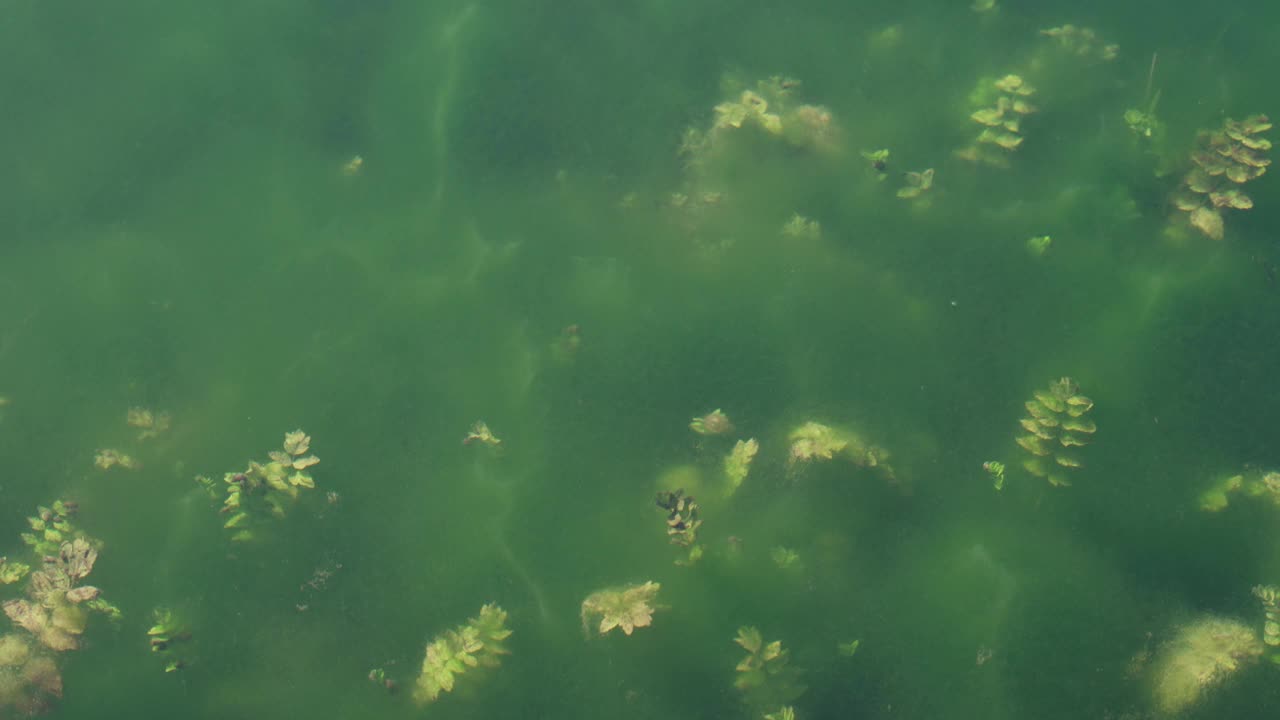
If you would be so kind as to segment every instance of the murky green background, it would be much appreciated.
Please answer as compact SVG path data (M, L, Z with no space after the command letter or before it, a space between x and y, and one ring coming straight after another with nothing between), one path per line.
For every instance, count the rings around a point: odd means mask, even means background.
M558 717L681 718L752 717L732 689L739 625L757 625L807 671L799 718L1138 718L1152 715L1148 676L1127 673L1131 658L1201 611L1263 621L1252 585L1280 581L1279 510L1251 502L1208 516L1194 498L1218 474L1276 465L1279 224L1274 173L1248 185L1257 207L1228 214L1225 242L1164 236L1178 171L1164 177L1120 117L1156 89L1172 160L1182 163L1198 129L1279 107L1277 13L1261 2L1226 11L1208 4L1003 3L995 15L977 15L963 2L356 2L156 3L3 2L0 117L0 396L0 550L18 555L26 514L60 496L80 501L80 526L106 543L92 579L126 614L117 628L98 618L81 651L64 656L64 717ZM756 135L725 170L712 220L690 233L667 199L690 188L676 149L685 126L708 127L726 75L750 83L777 73L801 79L800 98L829 107L845 136L840 154L823 157ZM233 546L193 476L237 470L299 426L312 435L319 489L259 544ZM704 504L706 558L695 568L676 567L652 498L663 469L692 462L711 475L732 441L694 436L688 419L720 407L763 449L736 497ZM427 639L472 615L487 601L509 610L513 654L478 686L422 710L365 680L375 666L411 686ZM1031 391L1067 374L1095 399L1099 433L1070 489L1017 474L1016 420ZM980 77L1023 71L1041 90L1010 170L975 168L951 156L975 132L966 98ZM901 484L843 462L788 474L785 433L807 418L851 426L892 451ZM576 612L590 590L649 578L664 584L653 627L585 642ZM1261 661L1189 712L1188 717L1260 716L1280 705L1280 669ZM1025 71L1043 29L1072 21L1121 46L1117 61ZM186 671L166 675L144 637L155 605L183 607L195 630ZM131 405L172 412L173 431L141 445L123 419ZM905 170L938 169L927 207L894 198ZM93 470L94 450L119 446L145 463L138 472ZM459 441L481 417L505 440L498 458ZM796 211L822 222L820 241L783 238L778 229ZM581 351L564 363L553 348L568 324L581 327ZM1006 490L995 493L981 463L1001 457L1011 464ZM768 557L777 544L796 549L804 568L783 572ZM857 152L892 149L883 183ZM1027 237L1053 235L1045 257L1027 254ZM322 591L302 588L317 568L335 572ZM858 638L858 654L840 658L834 644Z

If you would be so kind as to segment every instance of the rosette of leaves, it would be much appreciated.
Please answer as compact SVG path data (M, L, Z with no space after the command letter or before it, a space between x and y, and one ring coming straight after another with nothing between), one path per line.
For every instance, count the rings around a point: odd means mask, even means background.
M580 611L584 634L590 635L590 625L599 619L597 627L599 634L603 635L615 628L621 628L624 634L631 635L635 628L649 626L652 621L652 616L656 609L654 605L661 584L649 581L642 584L600 590L592 593L584 599Z
M1247 210L1253 207L1253 200L1242 191L1240 186L1263 175L1271 162L1266 154L1271 148L1271 142L1260 135L1273 127L1267 116L1259 114L1238 121L1227 119L1220 130L1199 132L1197 146L1190 157L1194 167L1184 176L1180 189L1174 195L1173 203L1176 209L1187 214L1188 223L1210 239L1221 240L1224 234L1223 211L1231 209Z
M971 102L979 108L970 114L970 119L983 127L972 144L958 151L957 155L963 159L999 167L1008 167L1007 155L1020 147L1024 139L1022 132L1022 118L1037 111L1028 99L1035 94L1035 89L1019 75L1010 74L998 79L983 78L971 96Z
M748 653L736 666L735 688L740 691L749 706L756 709L773 708L786 705L802 695L806 688L800 681L801 671L790 664L789 651L783 648L780 639L766 643L760 631L756 627L746 626L740 628L734 641Z
M1034 476L1044 478L1053 486L1070 486L1066 473L1082 465L1075 452L1090 443L1097 426L1087 415L1093 407L1093 400L1078 393L1078 384L1068 376L1048 384L1048 389L1035 392L1033 398L1024 404L1028 415L1018 420L1024 433L1016 437L1017 444L1032 457L1023 462L1023 467Z
M298 498L301 490L315 489L315 481L306 470L320 462L318 457L309 453L311 439L302 430L286 433L281 450L274 450L268 453L269 460L265 463L251 462L244 472L224 474L226 494L221 512L231 515L223 527L233 531L231 540L239 542L255 539L252 526L256 522L261 522L267 515L283 519L288 509ZM213 483L203 478L196 479L207 488Z
M70 520L77 509L76 504L57 500L50 507L38 506L36 514L26 518L32 532L21 534L21 538L37 557L44 557L57 554L63 542L83 535Z
M26 598L9 600L3 604L3 611L13 623L29 632L45 647L58 652L79 649L79 638L85 630L90 612L97 612L118 620L120 611L100 597L101 591L96 587L79 583L91 573L98 555L96 548L84 538L78 538L70 542L63 543L56 556L46 558L41 569L29 575L25 589Z
M1269 585L1261 585L1253 587L1252 592L1262 604L1265 614L1263 640L1266 645L1274 647L1280 647L1280 587Z
M699 505L693 497L684 495L683 488L668 492L659 492L655 500L658 507L667 511L666 524L670 543L688 547L696 543L698 527L702 524Z
M738 440L732 450L724 459L723 467L725 475L728 481L726 495L733 495L741 485L749 473L750 466L759 449L759 444L756 439L752 438L747 440Z
M459 677L476 668L498 666L502 655L510 654L503 641L512 633L506 626L507 613L495 604L487 604L481 608L480 613L465 624L437 636L427 646L421 673L415 684L413 698L420 704L435 702L443 692L452 692Z

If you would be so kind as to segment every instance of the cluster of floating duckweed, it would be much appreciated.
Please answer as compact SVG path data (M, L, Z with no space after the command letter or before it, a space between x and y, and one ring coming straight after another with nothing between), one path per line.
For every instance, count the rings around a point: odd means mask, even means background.
M415 683L412 698L421 705L436 701L443 692L453 691L459 677L476 668L492 668L500 665L502 656L510 653L503 643L513 632L506 627L507 613L496 605L486 603L477 615L466 623L435 637L427 646L421 672Z
M224 528L233 531L231 539L237 543L256 539L252 526L263 524L267 515L283 519L287 510L300 497L300 491L315 489L315 481L306 470L319 463L319 458L309 452L311 438L301 430L286 433L281 450L269 451L267 463L251 461L245 471L223 474L225 496L221 512L231 516L224 524ZM198 476L196 481L216 498L218 486L211 478Z
M1028 414L1018 421L1025 433L1016 437L1017 444L1032 456L1023 463L1023 467L1034 476L1047 479L1050 484L1056 486L1071 485L1063 473L1082 466L1072 450L1089 444L1097 426L1087 415L1093 406L1093 401L1078 393L1078 386L1070 377L1064 377L1049 384L1048 389L1035 392L1033 398L1024 404Z
M101 543L86 536L70 523L69 517L74 511L74 505L58 501L50 508L41 507L29 522L38 535L23 533L23 540L29 546L30 563L0 557L0 585L22 585L23 597L3 602L3 612L16 627L15 631L0 635L0 717L9 717L10 711L22 715L34 715L49 709L62 692L62 680L55 654L79 649L92 612L115 620L121 617L120 611L101 597L101 589L82 582L92 573ZM40 569L32 572L31 565L38 565Z
M983 127L972 144L958 151L956 155L962 159L999 167L1008 167L1008 154L1018 149L1024 140L1021 126L1022 118L1037 111L1028 99L1035 94L1035 89L1019 75L1010 74L995 80L987 78L982 79L970 97L972 104L979 107L969 117Z
M1271 149L1271 142L1260 135L1273 127L1266 115L1253 115L1242 121L1227 119L1220 130L1199 132L1196 149L1190 156L1194 166L1183 178L1181 188L1174 195L1173 203L1177 210L1187 213L1187 222L1207 237L1220 241L1224 234L1223 211L1227 209L1248 209L1253 207L1253 200L1241 191L1240 186L1264 174L1270 161L1264 154Z

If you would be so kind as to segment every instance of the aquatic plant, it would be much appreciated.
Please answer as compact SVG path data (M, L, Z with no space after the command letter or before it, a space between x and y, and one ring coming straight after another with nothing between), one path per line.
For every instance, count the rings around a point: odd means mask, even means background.
M764 714L763 716L763 720L795 720L796 716L794 710L791 706L783 706L778 711Z
M998 461L987 461L983 463L983 470L991 477L993 486L995 490L999 491L1003 489L1005 481L1006 466L1002 463Z
M753 128L763 132L765 136L781 138L793 145L824 153L837 152L840 148L840 130L830 110L822 105L796 102L794 96L801 83L797 80L781 76L772 76L749 85L730 77L723 83L727 99L715 105L712 123L706 132L690 127L683 135L678 155L684 156L688 167L695 168L704 166L718 150L726 145L731 138Z
M7 557L0 556L0 584L12 584L20 581L30 572L30 566L24 563L13 561L9 561Z
M839 643L837 645L837 651L840 656L845 657L853 657L857 652L860 646L861 639L856 639L851 641Z
M137 438L140 442L155 437L168 431L171 425L171 416L165 412L155 412L151 409L139 407L132 407L127 410L126 417L127 424L141 430Z
M1032 399L1025 403L1028 414L1018 421L1024 433L1015 438L1017 444L1032 457L1024 461L1023 467L1034 476L1044 478L1053 486L1067 486L1071 484L1065 474L1083 465L1073 451L1088 444L1096 430L1096 424L1087 416L1093 407L1093 401L1078 393L1078 384L1067 376L1048 384L1048 389L1035 392Z
M1048 235L1030 237L1026 242L1026 246L1029 253L1036 257L1043 256L1049 249L1052 243L1052 238Z
M1040 35L1052 41L1052 45L1058 49L1078 58L1099 62L1110 62L1118 56L1119 46L1115 44L1105 43L1093 29L1069 24L1039 31Z
M794 429L788 434L789 448L789 462L793 464L798 463L806 463L816 460L830 460L849 445L849 439L831 427L814 421L808 421Z
M1220 512L1228 507L1231 495L1238 495L1246 498L1262 500L1280 507L1280 472L1252 469L1245 472L1223 477L1217 480L1196 498L1199 509L1208 512Z
M1271 149L1271 142L1260 135L1273 127L1267 116L1259 114L1237 121L1228 118L1219 130L1198 132L1197 147L1189 156L1194 167L1187 172L1173 198L1174 207L1185 214L1185 222L1210 239L1222 240L1224 236L1224 211L1231 209L1245 210L1253 207L1253 200L1241 191L1240 186L1263 175L1271 161L1264 154Z
M1265 617L1263 635L1263 641L1267 646L1280 647L1280 587L1269 585L1259 585L1252 588L1253 595L1259 599L1263 606Z
M1019 149L1024 139L1021 133L1022 118L1037 111L1028 99L1036 93L1035 89L1020 76L1015 74L1009 74L997 79L982 78L970 96L971 106L978 108L970 114L970 119L983 127L971 144L957 151L955 156L969 161L999 167L1008 167L1008 154Z
M38 506L36 514L27 518L28 525L33 532L20 534L22 540L31 550L36 559L40 559L57 554L63 542L86 536L70 521L78 509L76 503L57 500L50 507Z
M891 154L889 148L883 148L872 151L860 151L861 157L867 161L869 167L877 173L876 180L883 181L886 176L885 174L888 168L888 161Z
M749 473L750 466L759 449L759 443L753 438L744 441L739 439L724 460L724 472L728 481L726 495L733 495L741 485Z
M655 602L661 584L650 581L644 583L604 589L592 593L585 598L581 605L580 613L584 634L589 636L591 625L596 624L598 634L603 635L615 628L621 628L624 634L631 635L635 628L650 626L655 609Z
M675 560L676 565L692 566L701 558L703 550L697 543L697 533L702 523L700 516L700 507L692 495L685 495L685 487L704 488L701 471L694 465L682 465L665 470L656 480L659 488L675 488L659 490L655 497L655 504L666 513L665 523L670 543L687 549L687 553Z
M464 445L476 443L490 447L497 447L501 445L502 440L494 435L488 426L484 421L476 421L471 427L468 433L462 441Z
M255 539L254 527L264 524L268 515L277 518L285 517L288 507L298 500L301 490L310 490L316 487L314 478L306 471L320 462L318 457L309 453L311 437L301 430L285 433L282 449L270 451L266 463L250 461L246 470L234 473L224 473L223 480L226 494L220 512L230 515L223 528L233 531L230 539L238 543ZM198 475L197 482L213 496L217 496L216 483L208 477Z
M781 234L787 238L810 240L818 240L822 236L821 226L819 222L795 212L781 229Z
M45 647L55 652L74 650L80 647L79 636L85 632L90 612L96 612L118 620L120 611L102 598L100 588L80 583L91 573L98 556L98 543L78 533L74 537L62 542L52 554L40 554L40 569L25 575L24 598L11 599L3 603L3 612L12 622L32 635ZM43 514L53 514L51 509L41 508Z
M693 418L688 426L694 432L701 435L721 435L731 432L734 427L728 416L718 408L703 416Z
M421 672L415 683L413 697L418 704L434 702L444 692L452 692L459 677L477 668L492 668L500 665L501 657L510 653L503 642L513 633L506 626L507 613L495 604L485 604L477 615L466 623L435 637L427 646Z
M800 556L793 549L782 546L776 546L770 549L770 558L779 569L787 570L799 568L801 565Z
M187 624L180 614L170 608L159 607L153 610L153 624L147 631L148 643L152 652L160 655L165 658L164 670L167 674L185 668L186 662L180 651L181 646L186 644L191 638L191 633Z
M1185 709L1198 700L1202 695L1220 684L1242 667L1257 659L1263 653L1263 644L1248 626L1235 619L1205 616L1179 628L1171 641L1159 651L1154 663L1153 695L1157 708L1164 713L1173 714Z
M140 468L142 464L130 455L119 450L110 448L96 449L94 460L94 467L100 470L108 470L115 467L131 470Z
M1245 477L1241 474L1236 474L1218 480L1207 490L1200 494L1197 501L1198 508L1207 512L1218 512L1227 508L1229 504L1229 495L1239 491L1245 486Z
M34 716L49 711L53 702L62 697L63 683L56 662L37 647L32 647L20 633L0 634L0 718Z
M932 188L935 172L932 167L918 172L907 172L904 177L907 184L896 192L896 197L903 199L919 199Z
M765 644L761 631L751 626L744 626L739 629L734 641L747 652L735 668L734 687L741 693L748 706L759 711L786 705L802 695L806 688L800 681L801 671L790 664L789 651L783 648L780 639Z
M752 90L743 90L736 100L720 103L714 107L715 117L712 127L713 131L742 128L746 125L756 125L771 134L780 135L782 131L782 120L777 114L768 112L769 103L763 96Z
M875 469L891 482L897 482L896 470L887 462L891 454L885 448L866 442L858 433L843 429L839 429L813 421L808 421L789 432L788 468L793 475L800 468L813 462L831 460L838 456L843 456L858 466Z
M697 532L702 523L699 514L700 508L693 496L686 496L681 488L671 492L659 492L655 500L658 507L667 511L666 524L671 543L687 547L694 545L697 539Z

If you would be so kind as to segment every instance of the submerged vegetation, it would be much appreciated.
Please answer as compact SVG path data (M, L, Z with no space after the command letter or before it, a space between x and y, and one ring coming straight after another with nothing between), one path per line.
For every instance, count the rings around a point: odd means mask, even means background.
M554 13L526 3L284 3L262 13L150 7L123 0L107 34L96 12L41 2L11 9L6 57L15 74L0 270L0 719L102 713L188 717L652 717L1010 719L1264 717L1280 704L1280 459L1274 365L1280 331L1280 254L1270 118L1280 95L1265 73L1276 11L1174 5L1153 14L985 0L968 3L808 3L771 11L713 2L581 6Z

